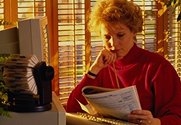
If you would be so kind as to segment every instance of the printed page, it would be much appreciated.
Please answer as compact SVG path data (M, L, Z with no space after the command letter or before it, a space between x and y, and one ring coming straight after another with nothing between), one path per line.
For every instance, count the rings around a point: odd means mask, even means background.
M110 91L110 89L107 90L109 90L108 92L104 92L93 94L85 94L84 92L84 95L87 100L95 109L99 114L106 116L112 116L116 118L123 119L127 120L127 115L133 110L137 109L141 109L141 107L138 96L136 86L129 86L131 87L121 88L123 89L118 89ZM84 87L83 91L85 89Z

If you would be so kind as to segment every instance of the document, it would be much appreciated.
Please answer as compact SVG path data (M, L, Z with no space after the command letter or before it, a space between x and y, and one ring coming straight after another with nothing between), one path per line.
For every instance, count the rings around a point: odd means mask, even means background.
M108 117L111 117L124 120L127 120L127 115L132 111L137 109L141 109L141 107L138 94L137 91L136 86L131 86L119 89L112 89L99 87L91 86L87 86L82 89L83 96L86 98L87 102L88 100L88 105L85 106L78 101L82 109L88 113L94 115L100 115Z

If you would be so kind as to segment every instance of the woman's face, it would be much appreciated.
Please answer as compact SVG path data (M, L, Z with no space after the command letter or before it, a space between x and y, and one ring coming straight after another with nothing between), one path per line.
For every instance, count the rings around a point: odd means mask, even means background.
M117 23L112 25L107 26L103 25L101 27L101 36L104 43L104 46L110 51L114 53L116 53L117 59L121 59L122 58L127 54L134 44L135 38L135 36L136 34L130 30L127 26L121 23Z

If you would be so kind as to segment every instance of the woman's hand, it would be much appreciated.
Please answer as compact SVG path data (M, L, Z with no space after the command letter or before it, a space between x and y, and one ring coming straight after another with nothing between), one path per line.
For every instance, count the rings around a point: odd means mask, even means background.
M161 125L161 123L159 119L158 118L154 118L152 114L149 110L135 110L131 112L128 116L129 121L135 123L139 125Z
M98 55L96 59L90 68L90 71L94 73L94 74L98 74L99 71L110 64L116 61L116 54L104 48L104 49L101 50Z

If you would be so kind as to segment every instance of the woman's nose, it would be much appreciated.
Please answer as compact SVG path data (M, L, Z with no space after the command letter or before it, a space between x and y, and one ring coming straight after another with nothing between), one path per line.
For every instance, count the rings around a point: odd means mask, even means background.
M109 47L111 50L115 50L117 45L116 43L116 39L115 39L112 37L109 41Z

